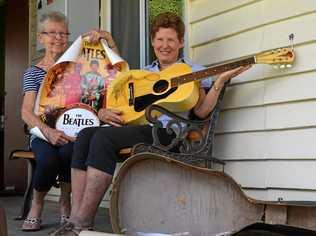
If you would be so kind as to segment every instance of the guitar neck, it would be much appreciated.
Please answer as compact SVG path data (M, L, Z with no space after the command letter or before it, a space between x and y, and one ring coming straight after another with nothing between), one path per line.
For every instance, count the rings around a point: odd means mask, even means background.
M255 56L233 62L225 64L218 65L199 71L188 74L182 75L171 79L171 87L178 87L179 85L198 80L211 76L227 71L233 69L243 66L254 64L256 63Z

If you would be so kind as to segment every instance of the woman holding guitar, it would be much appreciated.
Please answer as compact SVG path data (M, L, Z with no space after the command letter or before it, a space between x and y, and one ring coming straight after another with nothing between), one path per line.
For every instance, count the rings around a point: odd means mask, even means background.
M95 127L82 130L79 134L75 144L72 165L72 186L73 198L70 222L50 235L78 235L81 230L92 227L94 219L98 206L102 199L112 180L116 164L117 154L121 148L131 147L136 144L141 142L152 143L152 127L149 125L127 125L122 117L123 111L111 109L101 109L98 114L101 121L110 125L109 127ZM186 63L195 71L203 69L203 67L192 63L187 59L181 55L181 50L184 46L184 37L185 27L180 17L172 13L162 13L156 17L153 23L151 31L151 40L157 60L145 67L145 70L156 72L162 71L175 63ZM194 114L203 119L211 112L215 105L221 90L225 82L238 75L249 68L249 66L237 68L220 74L213 84L209 79L201 81L200 85L198 101L193 109ZM166 130L162 128L160 133L161 137L160 140L170 141L170 136L166 134ZM167 123L166 117L159 117L163 124ZM206 87L211 87L207 93L204 92ZM184 112L179 115L187 116L188 112Z

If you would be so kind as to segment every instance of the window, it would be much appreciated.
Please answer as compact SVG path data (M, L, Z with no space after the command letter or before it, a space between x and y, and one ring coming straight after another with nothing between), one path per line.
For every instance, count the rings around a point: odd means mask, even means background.
M111 31L123 58L128 62L131 68L136 69L140 68L140 31L140 0L112 0L111 5Z
M155 58L151 47L150 38L150 24L155 16L162 12L169 11L174 12L181 16L183 11L183 0L128 0L130 1L122 0L111 0L111 31L123 58L127 61L132 69L139 69L152 62Z

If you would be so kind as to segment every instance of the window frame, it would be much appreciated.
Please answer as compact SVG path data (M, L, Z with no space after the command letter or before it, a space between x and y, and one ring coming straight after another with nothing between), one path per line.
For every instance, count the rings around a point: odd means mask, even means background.
M144 68L147 64L152 63L148 61L149 59L149 53L146 47L151 47L151 42L147 40L147 34L149 34L149 26L146 21L146 23L140 23L145 22L144 19L147 21L148 17L147 9L146 0L140 0L139 6L139 10L140 20L139 18L140 26L140 39L139 46L140 50L139 55L140 55L139 62L140 68ZM100 29L107 30L105 31L111 32L111 26L112 28L111 19L111 0L100 0ZM183 0L184 2L182 12L183 10L183 18L186 28L184 39L185 40L184 53L189 56L189 35L188 30L189 32L188 21L188 15L187 8L189 0Z

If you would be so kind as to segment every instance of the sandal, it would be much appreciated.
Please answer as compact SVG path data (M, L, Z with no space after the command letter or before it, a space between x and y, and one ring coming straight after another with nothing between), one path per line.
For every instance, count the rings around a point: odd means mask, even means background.
M61 215L60 220L60 224L61 226L67 223L68 223L69 219L69 216L67 215Z
M24 231L39 231L41 228L41 219L33 217L29 217L25 219L22 226L21 230Z

